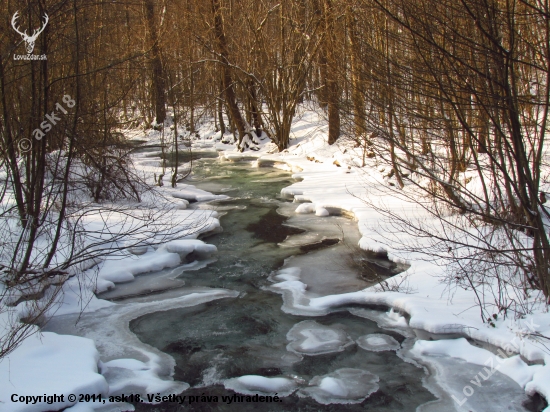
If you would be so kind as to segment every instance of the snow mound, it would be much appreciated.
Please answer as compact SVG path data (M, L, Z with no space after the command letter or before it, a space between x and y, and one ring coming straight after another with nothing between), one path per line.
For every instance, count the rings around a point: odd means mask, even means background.
M296 208L295 213L301 214L305 214L314 213L316 209L315 206L315 204L311 203L302 203Z
M195 252L199 258L207 258L217 252L217 248L213 245L206 244L200 240L192 239L183 239L179 240L172 240L161 246L155 251L151 248L137 258L133 259L110 260L106 260L101 267L98 274L98 281L108 281L114 283L120 283L133 281L136 275L155 271L159 271L165 268L175 267L181 264L186 255ZM100 286L111 285L109 284L100 284Z
M8 411L33 411L58 410L71 406L75 402L68 400L68 394L101 394L106 397L109 393L109 387L104 377L98 373L99 354L92 340L74 336L44 332L29 337L13 352L0 362L0 395L0 409ZM40 395L64 395L63 400L48 404L48 399L42 399L36 403L27 405L23 402L12 402L12 397L15 393L18 397L32 396L36 398Z
M315 215L320 217L324 217L329 216L329 212L324 208L322 207L318 207L317 206Z
M262 394L283 396L287 396L293 393L297 389L295 381L286 378L276 377L271 378L255 375L246 375L236 378L229 379L224 382L225 388L232 390L238 393L249 395Z
M184 199L180 199L179 202L175 203L175 208L179 210L186 210L189 205L189 204L188 200Z
M359 337L356 342L358 346L365 350L377 352L382 351L396 350L400 348L400 344L392 337L388 335L382 334L370 334L363 336Z
M99 279L106 280L115 283L129 282L134 280L134 276L139 274L161 270L165 268L178 266L181 262L179 254L174 253L170 253L165 250L157 250L157 251L144 254L137 259L108 260L104 262L99 271L98 276Z
M182 257L194 252L201 258L207 258L218 251L215 245L207 244L199 240L193 239L183 239L181 240L174 240L167 243L164 246L168 252L173 253L178 253Z
M302 203L296 208L295 213L300 214L306 214L315 213L316 216L325 217L330 215L330 213L325 208L321 206L317 206L313 203Z
M178 190L170 190L169 192L174 198L187 201L188 202L203 202L215 200L224 200L229 198L225 195L216 195L206 191L197 188L191 185L187 185L177 189Z
M136 359L126 358L112 360L102 364L102 372L109 383L109 395L116 395L123 394L131 390L135 392L141 391L145 394L158 392L162 394L177 393L187 389L189 385L185 383L161 379L157 373L158 366L155 361L157 359L152 355L153 361L143 362Z
M343 330L336 328L322 325L314 321L307 320L299 323L293 326L287 335L287 339L291 341L287 346L287 350L297 353L311 356L329 353L341 352L354 343L348 335Z
M309 383L309 387L300 390L297 394L301 397L310 397L322 404L346 404L361 403L368 397L379 389L378 381L379 377L365 370L349 368L343 368L326 375L314 377Z
M533 380L525 385L525 390L529 395L533 395L537 392L544 396L546 399L550 399L550 389L548 383L550 380L550 366L546 365L538 369L533 376Z

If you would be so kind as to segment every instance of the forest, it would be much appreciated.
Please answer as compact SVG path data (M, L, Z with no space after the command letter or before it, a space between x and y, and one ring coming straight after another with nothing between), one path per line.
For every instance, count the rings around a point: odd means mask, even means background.
M419 203L440 222L435 228L409 220L388 209L383 211L414 236L433 239L430 257L450 256L455 263L451 282L474 290L490 280L498 285L498 315L528 313L532 295L550 304L550 252L549 213L545 206L550 187L546 140L550 103L550 4L548 0L206 0L67 0L7 1L0 5L3 17L0 37L0 261L3 305L11 306L43 296L44 289L61 284L106 251L113 239L98 238L91 249L80 240L97 235L80 224L85 214L126 213L125 204L141 201L150 188L132 166L132 147L123 136L124 129L159 130L175 152L197 136L198 125L212 121L222 140L243 152L256 150L259 136L264 132L281 153L289 148L291 125L298 108L304 105L320 112L328 121L328 144L350 141L361 151L363 161L373 158L386 165L393 191ZM44 312L47 305L37 303L26 319L0 340L0 358L13 350ZM166 230L147 226L156 219L148 211L126 212L141 223L127 231ZM176 167L169 180L175 187L182 172ZM413 185L422 201L401 189ZM482 317L490 322L492 314L482 309Z

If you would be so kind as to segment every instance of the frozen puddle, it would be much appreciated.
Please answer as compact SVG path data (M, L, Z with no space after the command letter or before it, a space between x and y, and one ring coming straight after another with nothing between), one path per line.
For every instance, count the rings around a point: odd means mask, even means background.
M297 324L287 333L287 339L291 341L287 346L288 350L299 354L308 355L318 355L337 352L341 352L354 343L344 330L336 328L322 325L314 321L307 320Z
M343 368L326 375L314 377L310 382L308 388L301 389L297 395L301 397L310 397L322 404L344 404L361 403L368 397L379 389L379 377L370 372L361 369Z
M382 334L372 334L359 337L356 342L358 346L365 350L377 352L380 351L397 350L400 348L400 344L392 337L388 335Z

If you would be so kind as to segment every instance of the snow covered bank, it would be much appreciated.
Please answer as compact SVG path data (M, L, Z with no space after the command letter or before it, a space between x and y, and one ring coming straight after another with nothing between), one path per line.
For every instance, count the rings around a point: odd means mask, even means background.
M550 316L544 304L532 304L532 311L517 319L495 315L490 322L483 322L474 292L442 282L447 270L446 261L428 258L422 252L426 241L402 230L374 207L378 205L398 215L418 220L428 225L433 224L433 218L419 205L387 189L395 184L375 158L366 158L366 166L361 167L361 152L343 139L332 146L327 145L327 128L316 113L307 112L293 124L291 146L281 153L275 153L271 144L267 144L257 153L244 155L257 157L256 166L271 165L295 172L293 176L300 181L282 190L282 195L297 202L296 213L343 214L351 216L356 220L362 237L358 245L363 249L386 255L392 260L410 263L410 268L381 285L353 293L321 296L308 291L311 286L301 281L300 268L287 265L273 277L276 282L270 289L283 295L283 310L293 314L310 316L323 315L341 306L352 304L381 305L408 314L408 326L419 331L419 336L462 336L500 348L509 356L519 354L528 362L539 364L530 366L516 357L510 357L502 368L510 376L522 376L517 381L529 393L538 392L550 400L550 352L547 338L550 334ZM222 155L228 160L236 161L241 155L233 150ZM445 355L462 359L460 353L452 350L454 346L449 342L449 351ZM485 304L490 307L492 296L484 295ZM490 358L488 352L481 356L485 360ZM421 334L421 330L435 335ZM427 352L436 348L426 347Z
M128 404L78 403L79 394L114 395L125 393L179 393L189 387L185 383L173 381L174 360L169 356L140 342L129 329L129 321L149 312L195 305L235 295L232 291L207 289L181 293L158 302L154 300L125 304L116 304L99 298L94 294L114 289L118 283L132 282L146 273L183 265L192 268L208 263L217 251L216 247L197 239L202 234L221 229L216 211L189 208L190 203L228 198L197 189L190 185L180 185L176 188L166 187L156 188L156 194L147 193L139 205L126 205L114 212L103 214L92 214L82 223L91 235L86 240L91 248L100 243L105 250L104 255L85 266L64 284L61 290L47 289L43 299L24 301L0 314L0 332L32 310L33 305L53 299L56 303L50 307L46 317L54 316L48 325L57 323L66 335L47 332L34 334L0 363L0 410L13 411L34 411L59 410L72 406L70 410L88 410L99 408L106 410L133 410L133 406ZM149 173L149 182L153 184L153 173ZM52 399L42 395L59 395ZM76 394L76 401L68 397ZM142 290L147 290L147 285L141 285ZM141 167L142 171L147 172L147 167Z
M391 183L374 159L368 159L366 167L358 167L358 153L344 142L328 147L322 121L313 113L307 113L294 124L292 146L282 153L275 153L272 143L265 143L258 152L239 153L230 146L206 139L200 142L201 149L223 151L220 156L230 162L245 161L258 168L269 165L293 172L298 182L284 189L282 195L295 200L297 215L315 214L319 217L337 214L354 217L363 236L357 246L411 265L407 271L387 281L384 285L344 294L315 293L314 279L305 281L304 271L290 260L284 268L271 276L274 282L270 289L283 295L283 310L297 315L321 316L348 304L384 306L395 309L377 319L383 327L398 328L409 325L422 339L467 337L501 348L503 355L476 347L464 339L449 339L436 342L418 341L410 353L425 362L431 362L428 358L438 356L447 363L432 362L441 382L458 361L466 361L480 365L481 376L470 376L462 383L454 381L446 386L448 395L452 393L458 400L448 404L460 411L459 404L465 397L467 407L484 390L469 381L481 382L486 374L483 369L491 360L501 365L498 370L510 377L527 393L537 392L550 399L550 355L537 334L550 336L550 316L541 308L519 320L494 318L494 327L482 322L473 292L450 288L440 281L447 268L439 262L426 260L420 251L404 251L391 242L397 238L400 244L411 242L421 246L420 241L409 234L391 230L391 222L364 201L386 205L397 213L429 220L420 207L376 188ZM172 200L175 212L197 224L178 233L178 237L161 240L147 237L133 239L127 252L118 260L108 260L84 272L81 278L67 282L59 309L55 321L63 323L67 333L78 333L94 341L103 362L101 369L91 369L87 385L94 385L94 373L108 384L107 393L121 393L126 390L142 393L154 391L175 393L186 388L185 384L172 381L173 359L139 341L126 327L130 320L147 313L233 296L232 292L223 290L206 290L157 302L153 300L117 305L97 298L93 293L111 289L119 282L137 283L143 273L179 266L190 255L207 257L216 250L195 238L201 233L219 228L216 212L189 209L190 203L223 198L180 183L177 188L161 188L166 197ZM365 335L355 342L338 330L320 326L313 321L307 321L290 334L289 350L306 355L335 352L357 343L361 351L396 350L397 346L388 337ZM357 368L317 376L310 381L310 387L299 391L298 396L310 397L322 403L359 403L378 387L378 377ZM284 391L292 394L296 386L286 379L246 375L226 382L226 387L241 393ZM97 355L89 351L80 355L90 366ZM156 169L149 160L143 160L143 169L152 175ZM84 308L85 314L74 332L74 318ZM32 373L30 365L20 367L22 375ZM65 351L74 342L67 340L60 351ZM29 350L25 349L12 355L24 357ZM361 391L352 384L358 379L362 382ZM467 385L477 390L470 398ZM41 404L36 410L46 410L48 406Z
M34 335L25 340L20 347L0 363L0 409L7 411L30 411L59 410L75 404L74 400L69 400L69 395L82 393L108 395L109 387L105 378L99 371L99 354L92 340L74 336L63 336L52 333L46 332L39 335Z

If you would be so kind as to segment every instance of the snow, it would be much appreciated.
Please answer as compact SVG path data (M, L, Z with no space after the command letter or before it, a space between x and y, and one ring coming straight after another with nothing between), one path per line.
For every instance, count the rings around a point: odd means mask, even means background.
M330 213L324 207L311 203L302 203L296 208L295 212L299 214L304 214L315 213L316 216L325 217L330 215Z
M335 294L325 293L321 295L310 291L315 285L304 281L300 271L304 267L296 267L294 272L288 272L290 265L284 266L286 271L272 277L275 282L270 289L283 295L283 311L297 315L321 316L345 305L381 305L393 310L400 322L420 332L445 336L455 334L520 354L526 361L550 364L550 356L545 339L536 335L550 336L550 316L544 304L529 303L533 311L516 320L512 315L505 320L501 315L494 321L495 327L488 325L480 317L475 295L471 291L452 287L440 281L445 276L447 267L445 262L426 258L422 251L425 239L403 231L372 206L378 206L390 210L398 216L412 219L437 228L430 215L406 196L400 196L398 191L390 190L381 165L375 159L366 159L366 167L356 167L361 154L341 139L330 147L326 142L326 125L314 112L302 112L300 118L293 123L291 147L280 153L268 153L267 149L254 154L260 157L257 163L286 163L291 170L301 170L293 175L299 181L283 189L281 195L300 203L294 211L298 214L316 213L320 207L328 211L333 208L347 212L356 220L362 236L357 245L363 249L385 254L393 261L410 263L409 269L387 281L386 291L376 286L358 292ZM503 370L515 369L509 374L523 384L532 376L532 382L525 385L526 389L539 392L549 399L550 379L543 380L547 365L533 375L533 367L520 363L521 359L510 358L502 365ZM494 296L486 293L483 298L489 306ZM404 192L418 199L417 195L406 188ZM397 313L407 313L407 319ZM335 159L342 167L334 165Z
M216 247L195 239L181 239L167 242L156 249L148 248L146 252L137 257L128 256L128 258L116 260L112 259L104 261L99 267L99 271L97 277L98 284L95 290L99 292L112 288L113 284L133 281L137 275L149 272L158 271L167 268L172 268L180 265L185 257L191 253L195 252L199 258L206 259L217 252Z
M296 208L295 212L298 213L305 214L310 213L314 213L315 211L315 205L312 203L302 203Z
M196 288L193 292L169 296L161 302L145 299L133 304L117 304L98 298L95 294L117 289L117 285L134 284L136 293L148 287L145 274L179 267L192 270L209 263L217 248L196 238L201 234L220 229L218 213L213 210L191 208L190 202L203 202L227 199L225 195L214 195L190 185L179 184L176 188L167 187L157 188L155 194L144 193L141 205L124 206L124 210L85 216L82 223L92 235L88 240L92 246L107 241L103 255L83 268L65 283L60 291L53 288L46 289L43 301L54 298L56 302L49 310L50 324L57 323L66 335L49 332L33 335L0 363L0 410L58 410L64 408L71 411L110 410L134 410L133 406L125 403L100 405L68 402L66 394L97 394L108 395L124 393L179 393L187 388L188 384L173 381L174 360L169 356L140 342L129 329L129 322L136 317L155 311L200 304L212 300L236 295L231 291ZM51 405L41 402L31 405L10 402L13 392L20 395L65 394L65 401ZM26 301L0 314L1 331L33 309L34 301ZM136 163L141 170L150 173L150 181L159 162L138 156ZM176 280L159 278L156 283L166 285ZM183 265L190 254L197 260Z
M387 312L376 310L361 308L349 308L348 311L355 316L366 318L376 322L380 328L397 331L402 335L407 336L411 336L407 321L401 314L391 309Z
M207 244L202 241L193 239L183 239L181 240L174 240L167 243L159 248L160 251L164 248L171 253L176 253L183 257L193 252L197 253L201 257L205 258L209 257L217 252L216 246Z
M492 366L500 372L508 376L518 383L521 387L525 387L527 383L533 379L533 375L543 367L540 365L528 365L517 355L508 358L502 351L496 355L485 349L473 346L464 338L458 338L460 339L429 341L420 340L416 342L411 352L416 355L421 355L428 354L431 356L448 356L464 360L470 363L483 366Z
M545 397L546 400L550 399L550 384L549 386L550 378L550 368L547 364L544 367L539 369L534 375L532 380L525 385L525 389L527 393L532 395L536 392L540 394ZM548 407L545 411L549 411Z
M324 377L319 385L319 389L329 394L334 396L343 398L347 396L349 392L342 380L329 377Z
M74 336L61 336L54 333L44 332L27 338L20 347L0 363L0 401L1 409L7 411L32 411L59 410L75 403L67 399L68 395L83 393L109 395L109 386L105 378L98 371L99 354L92 340ZM14 398L19 400L21 396L36 396L45 394L50 395L54 394L64 395L63 400L51 403L41 400L33 404L26 404L20 401L12 403L12 395L18 395Z
M329 213L325 208L321 207L317 207L316 210L315 215L317 216L324 217L329 216Z
M501 374L489 363L485 366L472 364L460 359L446 356L428 354L418 357L406 352L401 355L413 360L422 364L429 370L430 374L424 381L424 386L437 396L439 400L423 405L419 410L423 412L454 411L465 412L503 410L523 412L527 410L523 404L528 401L525 390L514 381L505 375Z
M229 379L224 381L225 388L241 394L252 395L258 394L265 395L273 395L277 394L280 397L288 396L294 392L297 388L295 381L287 378L277 377L272 377L272 378L255 375L247 375L236 378Z
M190 185L182 185L176 189L178 190L174 190L170 189L166 192L170 194L175 198L180 199L186 201L188 206L190 201L193 202L200 202L216 200L221 200L228 199L228 196L224 195L215 195ZM177 203L180 205L183 203Z
M519 354L527 361L550 364L550 353L546 348L546 341L536 335L550 336L550 316L544 304L530 303L532 311L519 318L498 316L493 327L484 322L480 317L475 295L471 291L452 287L440 281L446 274L446 262L427 258L422 252L427 240L405 232L372 206L385 208L400 217L409 218L437 228L436 223L419 204L411 203L411 198L419 199L417 194L402 191L411 197L400 195L398 191L388 189L388 179L384 177L386 167L379 164L376 158L366 160L366 167L360 167L361 153L341 139L332 147L327 144L326 124L314 112L302 112L299 119L295 120L291 134L294 138L288 150L278 153L267 147L253 154L258 158L255 165L272 164L287 164L286 169L294 171L293 177L300 181L282 190L281 195L299 203L295 208L296 215L316 213L320 210L339 210L348 214L356 221L362 236L358 243L360 248L382 254L394 261L410 264L410 269L388 280L384 288L376 286L349 293L320 293L315 280L305 281L304 266L288 264L271 278L275 283L269 289L283 296L282 310L296 315L319 316L348 305L374 305L387 307L390 311L385 321L388 326L398 328L408 326L420 335L441 336L459 335ZM533 375L531 366L527 366L518 358L510 358L502 365L503 371L514 369L516 373L509 372L522 384L532 375L534 379L524 386L547 397L550 392L550 379L543 380L545 366ZM486 293L483 298L490 307L492 296ZM231 152L225 151L222 156L235 158ZM336 159L341 167L335 165Z
M550 401L550 354L543 336L550 336L550 315L545 305L529 302L531 313L505 319L499 314L492 327L482 321L474 293L460 288L453 288L441 281L448 268L446 262L426 258L422 251L429 241L403 231L372 206L384 207L401 217L411 218L429 225L436 225L422 208L389 188L383 165L369 158L365 167L359 167L361 153L342 139L333 146L327 145L327 124L314 112L304 112L293 124L291 147L281 153L275 153L273 143L264 143L257 152L238 153L233 146L203 141L200 145L207 149L217 149L224 160L254 162L254 166L269 165L293 172L297 182L282 190L281 196L300 203L295 208L296 215L330 216L335 211L345 212L357 223L361 236L357 243L359 248L387 255L390 260L411 264L406 271L388 280L385 287L375 286L352 292L340 293L323 290L301 265L287 265L272 276L271 290L283 296L282 310L296 315L321 316L351 304L350 312L359 316L370 316L358 306L378 305L389 309L377 319L381 326L397 329L407 327L423 338L415 343L411 354L426 360L441 387L433 390L449 401L448 408L456 407L450 396L463 397L461 388L471 380L471 375L462 383L457 377L460 371L468 371L463 362L485 368L489 358L499 365L498 372L508 376L529 394L537 392ZM129 335L125 325L134 315L164 308L160 303L131 306L116 305L98 298L92 293L116 288L118 282L136 282L144 273L181 266L182 258L191 253L208 257L216 249L196 239L199 234L220 228L217 215L207 210L192 210L189 203L226 199L225 195L214 195L189 185L179 184L177 188L161 187L175 215L184 222L175 233L163 238L147 233L118 242L130 248L115 259L108 259L64 284L59 304L51 311L59 316L83 312L89 316L97 316L97 322L88 321L97 331L87 331L94 341L74 336L47 333L29 338L0 364L0 401L6 403L16 387L19 394L58 393L112 393L135 387L153 391L182 390L171 379L170 359L143 347ZM321 403L359 403L378 389L378 378L369 372L355 369L341 369L312 379L309 387L298 390L297 395L311 397ZM311 356L342 351L355 343L338 327L325 326L313 321L302 321L288 332L288 351ZM290 379L245 376L225 381L226 388L242 393L291 393L297 389ZM488 407L492 399L512 403L518 396L511 389L495 394L484 388L467 400ZM231 295L226 291L212 291L167 302L168 307L194 304ZM398 348L390 337L368 335L356 340L362 349ZM152 175L159 161L139 157L135 164ZM21 404L10 404L10 410L47 410L54 407L42 404L23 409ZM466 338L500 349L506 356L472 345ZM98 217L84 222L92 231L104 226L105 222ZM123 217L112 216L113 232L124 231ZM109 333L124 335L122 349L109 341ZM96 346L106 355L99 374L99 356ZM16 308L18 314L25 314L27 304L23 303ZM494 297L488 293L484 298L489 305ZM77 405L69 410L82 410L88 405ZM449 336L453 339L427 341Z

